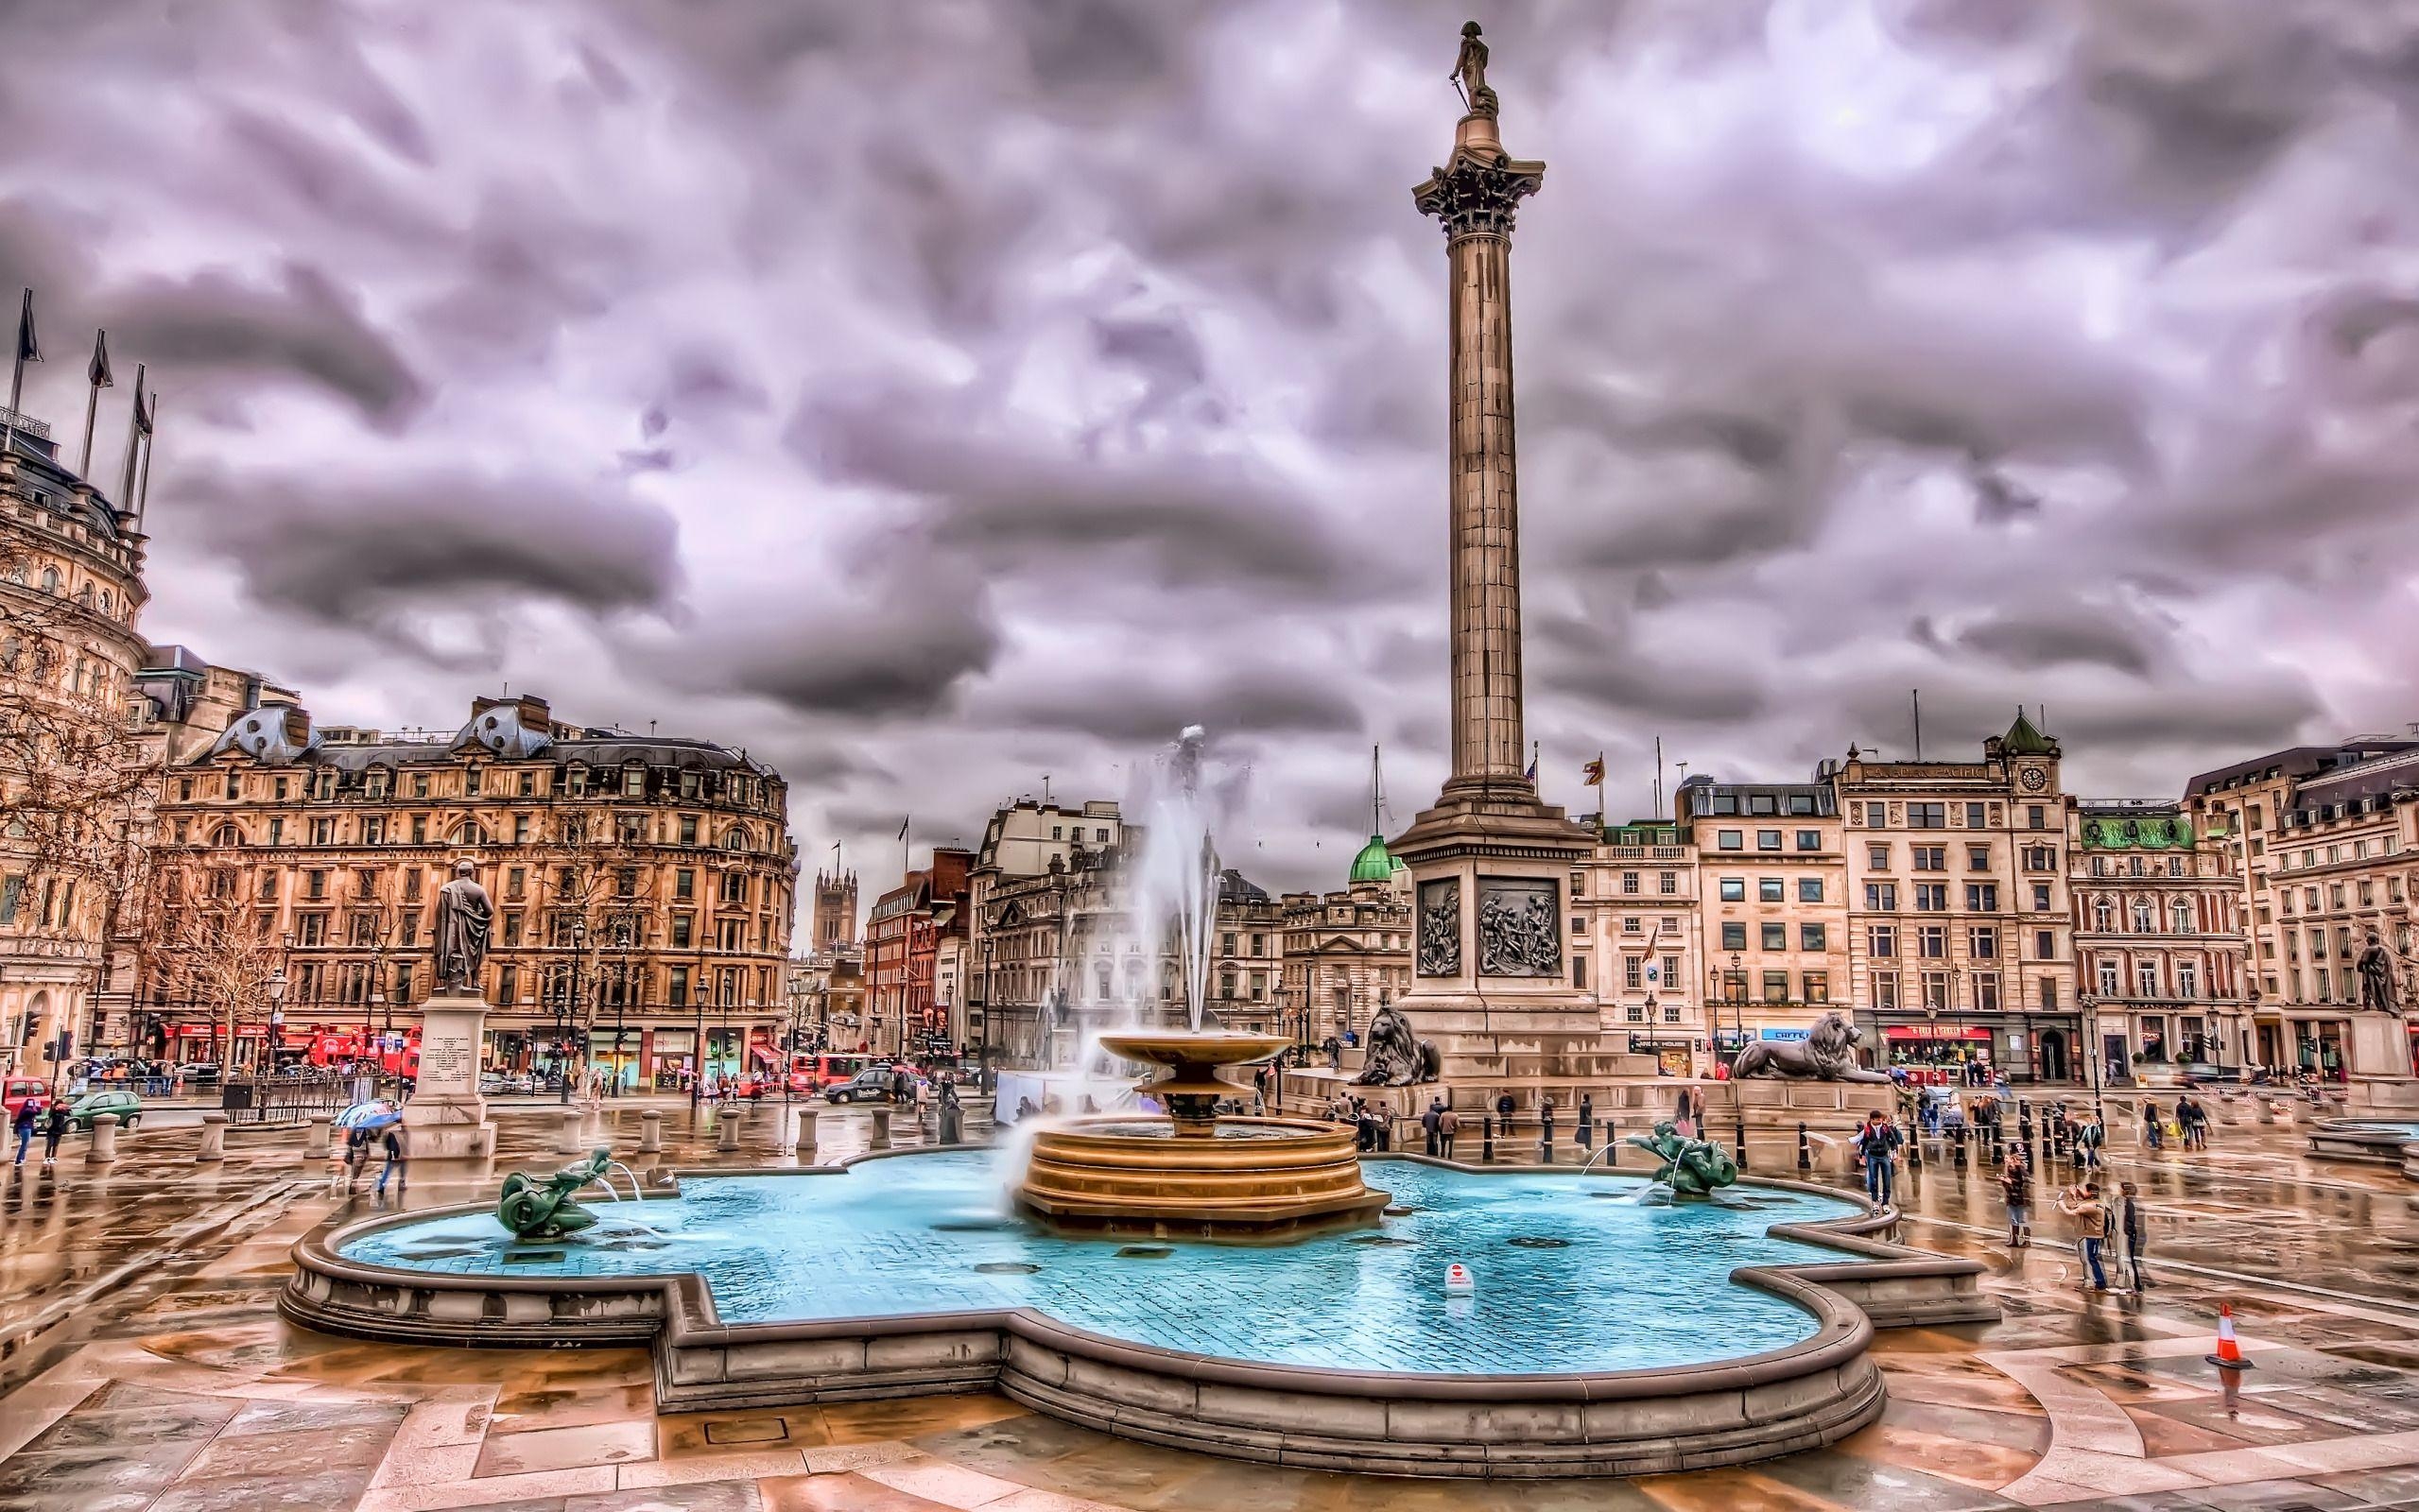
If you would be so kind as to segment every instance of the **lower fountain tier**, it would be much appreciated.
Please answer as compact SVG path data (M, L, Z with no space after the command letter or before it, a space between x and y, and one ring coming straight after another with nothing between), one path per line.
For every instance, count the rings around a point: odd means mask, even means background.
M1365 1185L1352 1130L1302 1119L1220 1118L1214 1137L1180 1137L1170 1120L1104 1114L1049 1129L1037 1136L1027 1173L1015 1194L1020 1207L1060 1230L1171 1238L1258 1239L1374 1223L1391 1196Z

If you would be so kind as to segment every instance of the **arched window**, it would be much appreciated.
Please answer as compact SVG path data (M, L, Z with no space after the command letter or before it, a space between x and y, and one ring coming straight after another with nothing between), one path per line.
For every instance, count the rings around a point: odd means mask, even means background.
M41 587L43 592L56 594L60 589L60 576L56 567L45 566L41 576Z
M450 843L458 846L486 846L490 841L486 832L476 821L466 819L456 826L450 836Z
M81 606L90 609L95 605L95 586L88 581L80 585L74 593L75 600Z
M2148 900L2136 899L2131 905L2132 929L2134 933L2147 934L2155 932L2157 927L2153 907Z
M213 833L212 843L216 846L228 848L238 848L244 843L240 831L233 824L221 824Z
M2177 900L2170 905L2171 932L2180 935L2188 935L2196 933L2193 904L2187 900Z
M726 832L723 840L724 849L734 851L745 851L748 848L748 835L744 827L735 826Z
M2116 911L2113 902L2107 897L2103 896L2095 900L2093 906L2094 929L2102 933L2113 932L2116 927Z
M98 595L98 609L104 613L110 612L112 608L112 594L106 590L102 590Z

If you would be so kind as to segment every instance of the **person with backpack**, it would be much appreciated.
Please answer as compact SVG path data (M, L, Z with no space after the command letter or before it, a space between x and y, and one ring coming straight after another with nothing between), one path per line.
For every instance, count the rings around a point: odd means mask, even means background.
M2108 1288L2102 1258L2111 1216L2097 1183L2088 1181L2068 1189L2059 1197L2059 1210L2073 1221L2088 1290L2105 1292Z
M44 1150L43 1164L46 1167L55 1164L59 1148L71 1125L71 1117L67 1104L62 1100L54 1099L48 1106L44 1122Z
M2030 1211L2032 1196L2032 1177L2024 1156L2022 1145L2010 1148L1999 1177L2009 1229L2008 1245L2011 1249L2028 1247L2030 1236Z
M1893 1201L1896 1152L1904 1141L1896 1127L1881 1109L1874 1109L1855 1138L1854 1145L1864 1165L1869 1200L1888 1207Z

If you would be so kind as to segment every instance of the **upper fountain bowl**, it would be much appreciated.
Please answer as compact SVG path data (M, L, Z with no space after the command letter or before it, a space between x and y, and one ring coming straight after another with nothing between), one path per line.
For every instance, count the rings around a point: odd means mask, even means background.
M1226 1032L1160 1033L1132 1032L1103 1035L1099 1042L1106 1050L1130 1059L1169 1068L1167 1074L1147 1084L1145 1090L1163 1099L1224 1098L1241 1090L1215 1074L1220 1066L1253 1064L1270 1059L1293 1042L1285 1036ZM1170 1102L1181 1117L1189 1110L1179 1102ZM1207 1116L1205 1108L1195 1116Z

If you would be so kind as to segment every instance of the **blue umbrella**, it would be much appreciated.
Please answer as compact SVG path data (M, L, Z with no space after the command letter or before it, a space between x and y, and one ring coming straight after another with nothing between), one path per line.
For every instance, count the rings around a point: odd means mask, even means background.
M348 1130L358 1128L371 1131L378 1130L402 1121L402 1111L392 1100L380 1098L353 1105L337 1116L334 1122L336 1127Z

